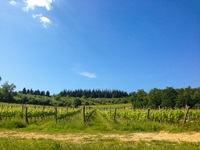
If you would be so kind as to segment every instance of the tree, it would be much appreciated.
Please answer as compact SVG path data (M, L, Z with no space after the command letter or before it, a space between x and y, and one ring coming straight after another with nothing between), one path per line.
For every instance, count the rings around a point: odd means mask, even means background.
M130 97L130 101L134 109L135 109L136 106L137 94L136 92L132 92Z
M2 101L2 99L1 88L0 89L0 101ZM2 79L0 75L0 77L0 82Z
M45 91L41 91L40 94L41 96L45 96Z
M155 88L151 90L150 91L148 94L148 103L149 107L154 108L154 109L159 107L161 104L162 95L162 91L156 88Z
M23 88L22 92L23 94L27 94L26 88Z
M50 92L48 91L46 91L46 96L49 97L50 97Z
M200 108L200 88L196 88L198 89L195 89L194 94L193 92L192 99L196 100L195 101L195 107L196 107Z
M77 99L74 99L73 103L74 107L82 106L81 105L82 103L80 99L79 98L75 98Z
M31 88L29 91L29 94L33 95L34 93L34 92Z
M143 108L147 106L148 102L147 97L147 93L142 89L140 90L138 90L137 95L137 103L136 104L138 108Z
M182 88L180 89L178 89L177 92L178 93L175 101L176 105L176 107L181 108L181 107L185 107L186 103L186 98L184 94L185 90Z
M163 89L162 100L162 104L161 102L162 107L166 107L173 108L175 107L175 100L177 96L177 93L175 89L171 87L167 87L164 91Z
M16 87L14 84L10 84L9 86L8 82L7 82L3 84L2 87L2 94L3 98L5 101L6 102L13 102L13 93L15 92L13 92Z

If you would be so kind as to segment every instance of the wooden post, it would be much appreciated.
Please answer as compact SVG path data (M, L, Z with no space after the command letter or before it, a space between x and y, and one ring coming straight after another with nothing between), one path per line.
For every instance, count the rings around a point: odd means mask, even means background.
M116 121L116 107L114 110L114 116L113 120Z
M57 107L55 107L55 120L57 124Z
M25 114L25 120L27 124L29 124L28 119L28 107L26 107Z
M135 109L135 104L133 104L133 111L135 111L136 107Z
M66 105L66 112L68 112L68 107Z
M185 124L188 116L189 110L189 106L186 105L186 113L184 119L184 124Z
M23 120L24 109L24 105L22 105L22 111L21 115L22 113L21 117Z
M145 118L150 119L150 109L148 109L147 113L147 117Z
M45 104L43 107L43 112L45 109Z
M86 121L85 114L85 104L83 107L83 121L85 122Z
M111 118L111 105L109 109L110 113L110 120Z

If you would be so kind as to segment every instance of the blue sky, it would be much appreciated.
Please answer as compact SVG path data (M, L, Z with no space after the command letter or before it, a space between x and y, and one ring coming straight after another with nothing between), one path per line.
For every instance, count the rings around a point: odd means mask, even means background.
M136 91L141 88L147 91L153 88L165 88L170 85L175 88L188 87L200 87L200 0L129 0L125 1L119 0L17 0L2 0L0 3L0 74L2 78L1 84L7 81L16 85L18 90L22 90L23 87L44 90L48 90L52 93L57 93L64 89L117 89L129 92Z

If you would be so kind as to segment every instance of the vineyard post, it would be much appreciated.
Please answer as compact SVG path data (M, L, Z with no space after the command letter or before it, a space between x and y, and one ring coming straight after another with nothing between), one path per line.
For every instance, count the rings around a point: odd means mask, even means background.
M57 107L55 107L55 120L57 124Z
M147 119L151 118L150 117L150 107L147 112Z
M25 112L25 120L27 124L29 124L28 119L28 107L26 107Z
M113 118L115 122L116 120L116 107L114 110L114 118Z
M43 107L43 112L45 109L45 104Z
M68 107L66 105L66 112L68 112Z
M44 113L45 109L45 105L44 104L42 109L43 115L41 116L42 120L45 120L45 116Z
M111 118L111 105L109 109L110 115L110 120Z
M21 117L23 120L24 109L24 105L22 103L22 113Z
M34 114L34 122L36 122L36 116ZM35 107L35 111L37 109L36 105Z
M186 122L189 111L189 106L186 105L186 113L184 119L184 125Z
M85 122L86 121L85 116L85 105L83 105L83 121Z

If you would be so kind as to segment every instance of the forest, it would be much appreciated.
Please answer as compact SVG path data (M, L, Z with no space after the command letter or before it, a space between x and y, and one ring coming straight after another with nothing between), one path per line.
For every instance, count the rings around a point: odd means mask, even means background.
M186 106L190 106L192 108L200 108L200 87L192 88L189 86L185 88L179 88L167 87L164 89L160 89L156 88L152 89L148 92L147 92L142 89L129 93L119 90L106 90L94 89L84 90L80 89L74 90L64 90L57 94L51 95L49 91L45 91L29 89L24 88L20 91L15 91L17 85L13 84L9 84L9 81L1 84L0 91L0 102L12 103L27 104L45 105L56 106L66 106L77 107L81 105L91 105L108 104L112 104L131 103L134 108L151 108L155 109L160 108L181 108ZM2 79L0 76L0 81Z

